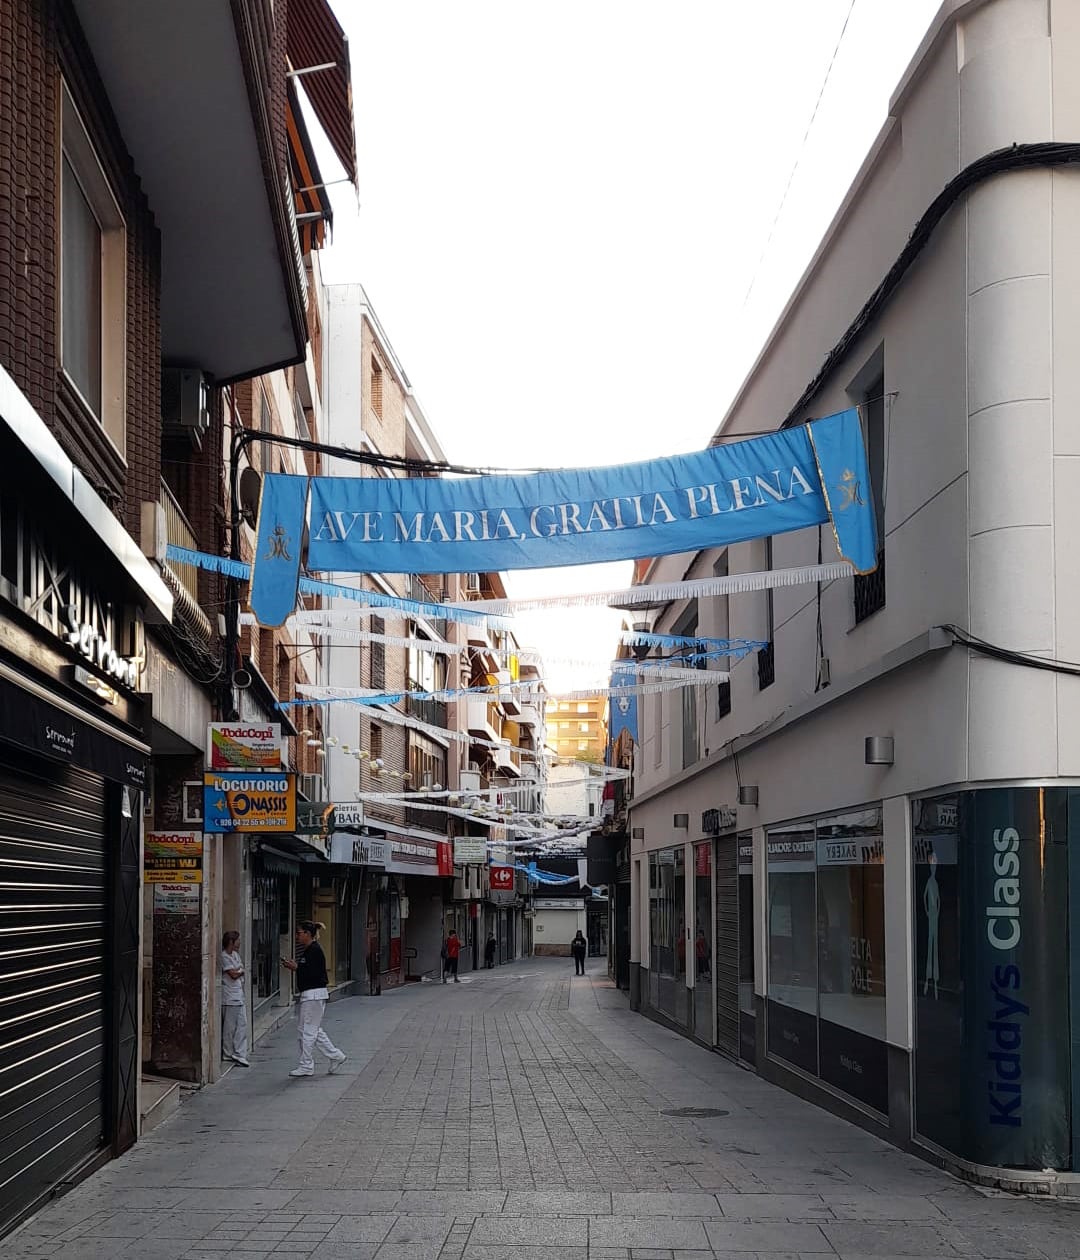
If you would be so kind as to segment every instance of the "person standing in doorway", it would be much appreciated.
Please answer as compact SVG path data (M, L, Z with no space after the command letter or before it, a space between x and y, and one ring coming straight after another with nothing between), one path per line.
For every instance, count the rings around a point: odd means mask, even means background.
M318 933L325 927L321 922L304 920L299 923L296 930L296 942L303 952L299 961L282 958L283 966L296 974L299 997L297 1012L300 1059L298 1066L289 1073L294 1078L314 1075L313 1049L317 1045L320 1051L329 1061L328 1071L332 1074L346 1061L347 1055L333 1044L321 1026L328 998L328 978L325 956L317 940Z
M571 950L575 963L575 975L585 975L585 960L588 948L586 939L579 928L571 944Z
M240 932L228 931L223 934L220 963L222 975L222 1057L245 1067L250 1066L248 1055L248 1042L244 985L245 968L239 950Z
M459 983L458 969L461 946L461 942L453 928L449 932L445 943L446 959L446 970L453 978L453 983Z
M497 941L494 932L490 932L485 945L485 967L492 970L495 964L495 959L497 947Z

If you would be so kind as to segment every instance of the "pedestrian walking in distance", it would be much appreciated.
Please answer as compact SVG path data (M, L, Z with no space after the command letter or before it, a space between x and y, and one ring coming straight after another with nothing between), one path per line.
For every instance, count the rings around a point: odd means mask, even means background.
M495 934L491 932L485 944L485 965L487 969L493 969L495 962L495 958L497 946L497 942Z
M248 1056L248 1040L244 986L245 969L238 948L241 933L235 931L228 931L223 934L221 956L223 1021L222 1026L222 1057L245 1067L250 1066Z
M458 968L461 942L454 929L450 929L445 944L445 951L446 971L443 978L445 984L447 973L453 976L453 983L459 983Z
M328 998L328 978L324 953L317 940L318 933L326 926L320 922L304 920L298 924L295 935L297 944L303 951L299 962L282 958L283 966L296 974L299 997L297 1012L300 1059L298 1066L289 1073L294 1078L314 1075L313 1050L317 1044L321 1054L329 1060L328 1071L332 1074L346 1061L347 1055L333 1044L321 1026Z
M575 975L585 975L585 960L587 952L587 941L579 928L571 944L571 950L575 963Z

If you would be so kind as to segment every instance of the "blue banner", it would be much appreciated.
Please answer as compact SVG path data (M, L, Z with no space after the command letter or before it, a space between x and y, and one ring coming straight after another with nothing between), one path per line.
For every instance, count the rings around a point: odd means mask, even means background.
M618 695L618 690L633 687L636 682L636 675L628 669L619 668L612 671L610 682L612 692L609 702L609 744L614 745L623 729L628 731L633 742L638 744L638 708L636 691L629 691L623 695Z
M425 573L491 571L581 564L693 551L806 528L832 521L841 554L860 573L876 568L875 520L859 416L854 409L819 421L691 454L604 468L462 478L313 478L312 483L308 564L313 571ZM252 606L262 624L280 625L294 601L307 479L269 475L264 480Z
M877 566L876 520L868 467L859 416L855 408L821 421L812 422L807 426L820 480L839 553L861 573L873 571Z
M265 474L262 480L255 557L252 568L250 606L262 626L281 626L296 607L308 486L307 478L282 474Z

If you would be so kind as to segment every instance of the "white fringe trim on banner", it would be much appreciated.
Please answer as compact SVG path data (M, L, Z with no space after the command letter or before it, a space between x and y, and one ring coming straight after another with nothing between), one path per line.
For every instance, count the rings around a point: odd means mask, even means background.
M297 693L306 699L325 701L361 701L372 705L397 703L409 699L416 700L451 701L470 698L498 698L501 692L513 691L517 700L526 703L543 698L574 701L598 697L624 696L632 694L656 694L684 687L707 687L727 681L731 678L727 671L672 669L662 666L660 670L665 676L677 675L665 682L642 683L554 692L539 692L534 682L503 684L488 688L470 689L447 689L431 692L387 692L383 689L302 684L296 686Z
M766 590L810 583L831 581L853 575L854 570L846 561L683 581L675 583L635 586L627 588L570 595L515 599L474 601L465 607L472 611L494 615L508 615L516 612L594 606L618 606L648 603L662 603Z
M507 742L501 743L480 738L465 732L436 726L390 709L371 707L367 714L372 720L405 727L441 740L473 745L493 750L501 750L513 747ZM602 765L579 759L518 748L519 756L535 762L547 757L555 764L586 767L595 772L594 779L602 782L629 779L631 771L625 769Z

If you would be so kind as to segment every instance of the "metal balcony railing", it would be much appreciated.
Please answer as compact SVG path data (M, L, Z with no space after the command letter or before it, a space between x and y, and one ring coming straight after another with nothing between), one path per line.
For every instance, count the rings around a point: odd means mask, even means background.
M866 575L857 574L854 579L854 602L855 622L856 626L886 605L886 596L885 553L882 549L878 554L878 564L875 571Z
M759 690L763 690L775 682L775 661L774 644L771 640L766 647L758 651L757 656Z
M167 543L194 551L199 550L197 539L181 508L163 479L160 484L160 496L159 501L164 511ZM168 567L182 587L198 605L198 569L193 565L167 561Z

